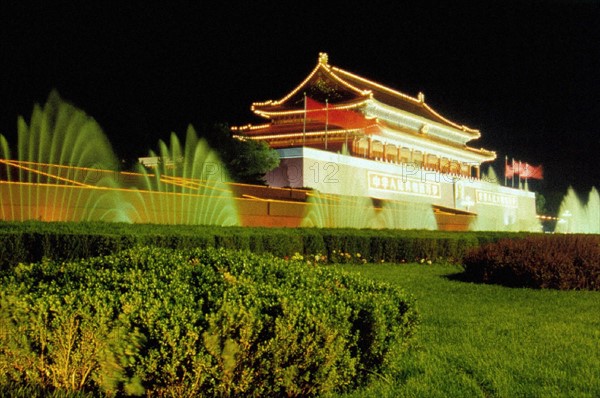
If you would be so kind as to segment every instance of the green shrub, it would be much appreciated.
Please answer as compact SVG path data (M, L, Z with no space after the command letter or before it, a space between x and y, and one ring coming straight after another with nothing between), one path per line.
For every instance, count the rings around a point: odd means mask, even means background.
M362 259L372 262L410 262L423 259L432 260L442 259L452 262L460 262L467 249L508 237L519 238L522 234L497 232L460 232L393 230L379 230L300 228L226 227L104 223L52 223L36 222L16 223L0 222L0 270L9 269L21 262L36 262L46 258L58 260L73 260L111 253L138 245L181 249L214 247L241 250L249 250L256 253L270 253L279 257L290 257L297 253L305 255L324 255L333 260L332 252L360 253Z
M480 282L500 284L508 286L542 288L600 290L600 235L538 235L519 239L505 239L478 247L469 252L464 259L465 274L469 279Z
M318 230L314 229L304 229L302 234L304 243L304 254L326 254L327 252L325 243L322 234Z
M369 375L385 372L389 357L399 355L414 332L417 319L412 299L400 290L326 267L317 267L247 252L206 249L173 250L161 248L137 247L111 255L69 262L46 260L39 263L18 265L1 277L0 306L0 385L24 385L45 390L88 392L112 395L183 396L310 396L351 389L367 381Z

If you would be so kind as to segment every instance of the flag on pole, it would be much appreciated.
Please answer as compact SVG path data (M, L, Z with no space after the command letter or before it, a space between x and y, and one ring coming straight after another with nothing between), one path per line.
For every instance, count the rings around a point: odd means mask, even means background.
M304 94L304 111L303 130L303 146L307 145L306 144L306 128L307 110L307 97L305 92Z
M542 165L536 166L529 165L528 163L525 163L524 170L522 170L520 176L526 179L543 179L543 169Z
M512 169L511 182L513 189L514 187L514 176L517 172L514 158L512 158L512 162L511 171Z
M329 114L329 103L327 98L326 100L326 104L325 127L325 147L326 151L328 147L328 134Z
M504 182L505 187L507 184L507 168L508 164L507 160L507 156L505 156L505 165Z
M506 184L506 178L513 178L515 174L514 164L514 160L513 162L513 165L509 165L507 161L507 157L506 156L505 163L505 186Z

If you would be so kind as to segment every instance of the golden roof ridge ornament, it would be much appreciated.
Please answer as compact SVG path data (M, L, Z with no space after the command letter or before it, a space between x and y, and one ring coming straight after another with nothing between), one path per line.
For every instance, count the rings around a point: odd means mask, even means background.
M325 52L321 52L320 51L318 60L319 64L324 64L322 65L328 66L328 54Z

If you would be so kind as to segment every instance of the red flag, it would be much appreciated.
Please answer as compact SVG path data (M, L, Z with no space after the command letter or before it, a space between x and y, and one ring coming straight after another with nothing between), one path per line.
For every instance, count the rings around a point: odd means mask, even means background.
M521 170L521 174L520 174L522 178L535 179L543 179L543 170L542 165L536 166L529 165L528 163L525 163L525 166L523 170Z
M513 178L516 173L515 174L514 166L507 164L505 164L505 177L508 178Z

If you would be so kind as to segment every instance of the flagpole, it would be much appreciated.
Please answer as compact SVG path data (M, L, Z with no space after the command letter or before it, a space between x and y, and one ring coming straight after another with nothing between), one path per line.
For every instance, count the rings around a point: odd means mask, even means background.
M513 157L512 160L512 167L511 184L512 188L514 188L514 183L515 167L515 162Z
M507 186L507 165L508 167L507 159L507 155L505 155L505 164L504 181L504 185Z
M518 183L517 185L518 189L521 189L520 185L521 181L521 169L522 165L520 159L519 162L519 166L518 170L519 172Z
M526 161L525 166L525 182L524 184L525 190L529 191L528 190L528 164Z
M328 99L326 99L326 113L325 132L325 150L329 149L328 148Z
M303 130L303 146L307 145L306 144L306 127L307 109L307 97L305 91L304 93L304 111Z

